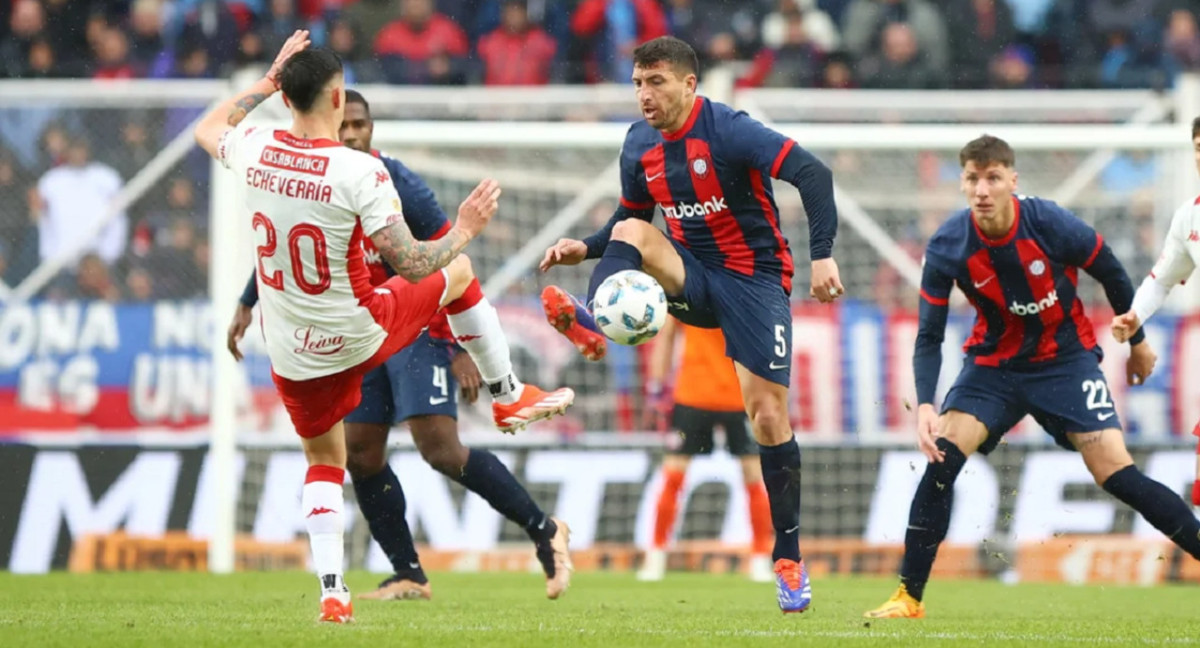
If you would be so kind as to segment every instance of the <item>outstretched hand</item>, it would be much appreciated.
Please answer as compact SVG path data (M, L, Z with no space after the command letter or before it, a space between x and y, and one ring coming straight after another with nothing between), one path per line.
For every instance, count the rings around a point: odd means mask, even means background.
M281 86L278 79L278 75L281 69L288 59L295 54L307 48L312 43L309 39L310 32L307 30L296 30L283 45L267 74L266 78L271 81L277 89Z
M544 273L556 265L575 265L586 259L587 251L587 246L583 241L572 239L563 238L547 249L543 259L539 265L539 269Z
M460 204L456 226L463 230L472 238L478 236L484 229L498 210L498 200L501 194L501 189L498 182L492 179L486 179L481 181L466 199Z

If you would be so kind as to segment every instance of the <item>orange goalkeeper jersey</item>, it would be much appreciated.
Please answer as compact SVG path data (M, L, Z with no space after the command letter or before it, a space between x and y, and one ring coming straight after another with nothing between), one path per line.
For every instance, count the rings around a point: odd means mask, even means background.
M720 329L697 328L679 323L680 331L683 337L683 347L682 360L676 374L674 398L676 404L702 409L725 412L744 411L744 406L733 362L725 353L725 339Z

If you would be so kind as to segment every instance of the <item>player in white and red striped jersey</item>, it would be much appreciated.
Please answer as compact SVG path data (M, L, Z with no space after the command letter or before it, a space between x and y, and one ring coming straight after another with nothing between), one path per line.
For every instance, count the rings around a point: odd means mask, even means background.
M1112 321L1112 332L1117 341L1125 342L1161 307L1169 293L1175 286L1184 283L1200 265L1200 196L1182 203L1173 215L1161 254L1150 273L1136 291L1131 308L1127 313L1117 315ZM1192 140L1195 163L1200 173L1200 116L1192 121ZM1196 474L1191 493L1191 503L1200 507L1200 444L1197 445ZM1200 437L1200 422L1193 429L1193 434Z
M345 97L341 60L329 50L309 49L308 31L298 31L286 42L265 78L204 116L195 129L198 144L247 183L245 217L255 233L261 316L276 387L303 443L309 467L301 498L316 571L322 587L320 621L341 622L352 620L350 597L343 578L344 481L346 454L342 418L358 404L363 375L414 340L444 305L452 331L474 360L491 393L496 427L509 432L566 410L575 394L567 388L548 393L519 381L513 373L507 342L495 311L482 294L467 258L458 253L485 227L498 208L500 188L493 180L484 180L461 205L455 225L442 239L417 242L402 217L402 205L386 169L376 157L342 146L336 139L344 115ZM245 115L280 88L294 118L288 130L238 127ZM364 259L362 241L368 236L399 276L373 288Z

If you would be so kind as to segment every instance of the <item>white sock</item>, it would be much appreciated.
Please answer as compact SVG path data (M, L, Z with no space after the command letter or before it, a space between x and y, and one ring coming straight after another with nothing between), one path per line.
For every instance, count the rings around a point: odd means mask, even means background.
M343 579L344 559L343 533L344 529L344 496L343 491L344 469L323 465L315 465L309 467L302 493L302 509L311 546L313 567L321 584L323 598L334 596L344 603L349 602L350 596Z
M458 343L468 352L475 363L494 400L503 404L512 404L518 401L523 391L523 385L513 373L509 347L496 311L484 297L471 308L456 314L448 314L448 321Z

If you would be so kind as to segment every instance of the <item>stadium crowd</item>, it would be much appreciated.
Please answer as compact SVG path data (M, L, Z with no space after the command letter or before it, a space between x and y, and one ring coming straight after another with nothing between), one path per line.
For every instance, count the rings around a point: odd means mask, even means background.
M628 79L631 52L636 42L669 33L693 43L709 65L741 61L740 83L746 86L911 88L1152 87L1169 85L1175 71L1200 65L1200 0L11 0L0 3L0 76L15 78L202 78L222 76L241 65L266 62L297 27L311 29L316 43L336 50L350 65L352 81L404 84L510 84L585 83Z

